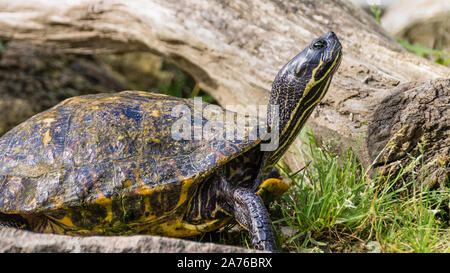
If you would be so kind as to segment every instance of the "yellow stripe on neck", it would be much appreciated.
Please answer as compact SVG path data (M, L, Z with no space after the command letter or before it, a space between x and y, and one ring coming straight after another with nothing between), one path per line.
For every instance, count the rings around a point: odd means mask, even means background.
M315 75L323 63L322 59L321 57L318 65L312 72L310 81L306 84L305 89L302 95L295 108L292 112L289 120L284 127L282 133L281 131L280 137L285 135L289 128L290 131L288 137L282 142L280 147L275 151L273 153L271 157L272 159L278 156L279 151L282 151L285 146L290 144L292 136L296 132L296 128L301 124L305 115L311 107L315 106L323 97L325 93L324 91L327 89L331 80L331 77L329 77L325 85L320 92L322 93L316 101L311 103L305 110L301 116L296 122L294 128L290 129L289 127L298 110L302 104L303 100L308 94L312 88L323 81L329 75L330 71L332 71L336 64L340 56L337 56L330 67L326 72L323 77L316 81L315 79Z
M324 77L317 81L315 81L315 75L323 63L322 58L322 54L318 65L312 72L311 78L309 82L306 84L305 89L302 95L302 96L294 110L291 114L289 120L283 129L283 130L280 135L283 135L289 127L289 126L291 122L303 100L312 88L313 87L324 79L331 69L324 75ZM333 64L331 67L334 67L334 62Z

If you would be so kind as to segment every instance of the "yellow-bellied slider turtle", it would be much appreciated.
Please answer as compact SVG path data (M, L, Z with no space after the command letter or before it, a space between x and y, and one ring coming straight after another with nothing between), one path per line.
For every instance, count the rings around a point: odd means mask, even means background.
M22 123L0 138L0 224L41 232L71 234L156 234L181 237L193 235L219 228L233 218L249 232L254 247L274 252L276 242L266 210L258 194L263 192L277 194L287 189L287 185L271 174L274 166L292 142L317 104L325 94L341 59L341 44L332 31L314 41L303 51L284 66L275 78L270 96L270 106L279 106L279 116L273 116L272 111L268 111L268 122L279 120L279 146L273 151L261 151L262 139L192 139L174 139L172 129L179 120L171 111L181 105L195 114L195 101L146 92L128 91L115 94L99 94L70 98ZM248 125L243 125L248 132L255 129ZM203 116L200 126L209 120Z

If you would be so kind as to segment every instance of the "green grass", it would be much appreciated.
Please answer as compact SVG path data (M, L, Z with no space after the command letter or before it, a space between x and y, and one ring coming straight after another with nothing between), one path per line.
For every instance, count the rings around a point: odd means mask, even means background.
M382 12L381 8L378 7L374 5L373 4L370 8L370 10L371 12L378 24L381 24L381 12Z
M172 76L169 81L163 81L158 84L157 88L158 92L169 95L179 97L186 97L193 98L191 97L201 96L203 101L209 103L216 103L213 98L209 94L204 92L200 90L199 85L184 72L182 70L172 67L171 72Z
M420 155L395 175L369 177L367 170L355 159L357 152L349 148L343 156L339 156L332 152L333 144L320 148L311 132L303 136L306 145L299 155L310 164L302 171L295 175L290 171L283 169L287 178L291 176L292 186L281 198L270 205L269 210L274 227L283 252L367 252L376 245L381 252L450 252L449 204L450 192L448 186L440 189L431 189L425 185L428 165L434 162L425 163ZM195 238L196 240L237 245L248 247L249 243L248 235L237 226L227 226L223 231L209 233ZM280 230L290 228L290 235L286 235Z
M450 252L450 232L448 218L448 209L450 192L448 188L437 190L426 187L426 166L419 156L397 174L388 177L376 176L370 179L365 170L356 160L355 151L348 149L343 157L336 156L328 147L320 148L311 133L307 133L308 148L301 153L304 159L312 162L304 173L291 179L293 185L285 195L271 206L271 211L281 210L281 217L273 220L274 226L278 231L283 226L288 226L295 230L295 235L288 237L278 232L280 241L286 251L304 252L316 247L324 251L340 252L344 251L365 252L367 244L372 241L378 242L383 252ZM415 166L423 164L419 178L414 172Z
M450 64L450 54L442 50L438 50L429 48L425 46L417 44L412 44L402 39L398 39L397 42L401 45L407 50L413 53L418 56L432 59L437 63L446 66Z

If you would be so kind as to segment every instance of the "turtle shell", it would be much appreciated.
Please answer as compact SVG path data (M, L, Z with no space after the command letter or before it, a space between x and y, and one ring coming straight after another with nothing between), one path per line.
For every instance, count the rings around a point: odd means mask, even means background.
M127 223L159 219L173 213L187 204L198 186L218 167L259 144L260 139L228 140L209 136L210 140L173 140L170 130L179 118L171 114L176 105L185 105L194 114L194 100L177 98L159 94L135 91L125 91L114 94L98 94L70 98L20 124L0 138L0 211L6 213L34 214L38 213L49 215L65 225L75 227L103 225L105 221L112 225L116 222ZM234 119L234 126L244 126L247 132L255 129ZM209 119L203 115L202 122L204 126ZM70 219L64 220L70 208ZM209 104L203 103L203 108Z

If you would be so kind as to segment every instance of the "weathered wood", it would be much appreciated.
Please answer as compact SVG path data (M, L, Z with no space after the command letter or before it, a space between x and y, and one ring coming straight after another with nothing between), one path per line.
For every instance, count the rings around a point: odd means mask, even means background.
M332 137L340 138L344 145L354 145L362 135L359 160L368 167L380 151L378 146L370 144L369 130L376 110L393 93L396 85L450 77L450 69L415 56L405 51L366 13L349 2L336 0L310 1L210 1L202 0L106 1L80 0L76 1L44 0L15 1L0 0L0 39L26 39L38 43L55 44L67 52L92 53L118 51L146 50L158 53L193 75L203 89L209 92L223 105L232 104L251 105L267 103L271 82L280 67L309 43L313 39L330 29L336 32L344 47L344 59L327 95L309 119L309 123L317 135L325 139ZM285 157L291 168L297 168L300 164L292 153L296 150L296 144ZM396 131L383 135L385 144L395 135ZM411 84L410 89L421 84ZM393 128L395 124L383 124ZM395 121L385 118L385 122Z
M450 172L449 167L450 157L450 79L433 80L418 83L412 82L404 84L393 90L392 94L386 97L374 111L372 120L368 127L368 144L371 158L376 158L372 167L380 167L378 171L385 174L389 173L396 174L399 169L408 165L410 161L408 154L422 157L414 168L416 172L417 181L428 184L443 183L450 178ZM428 164L430 168L424 168Z

